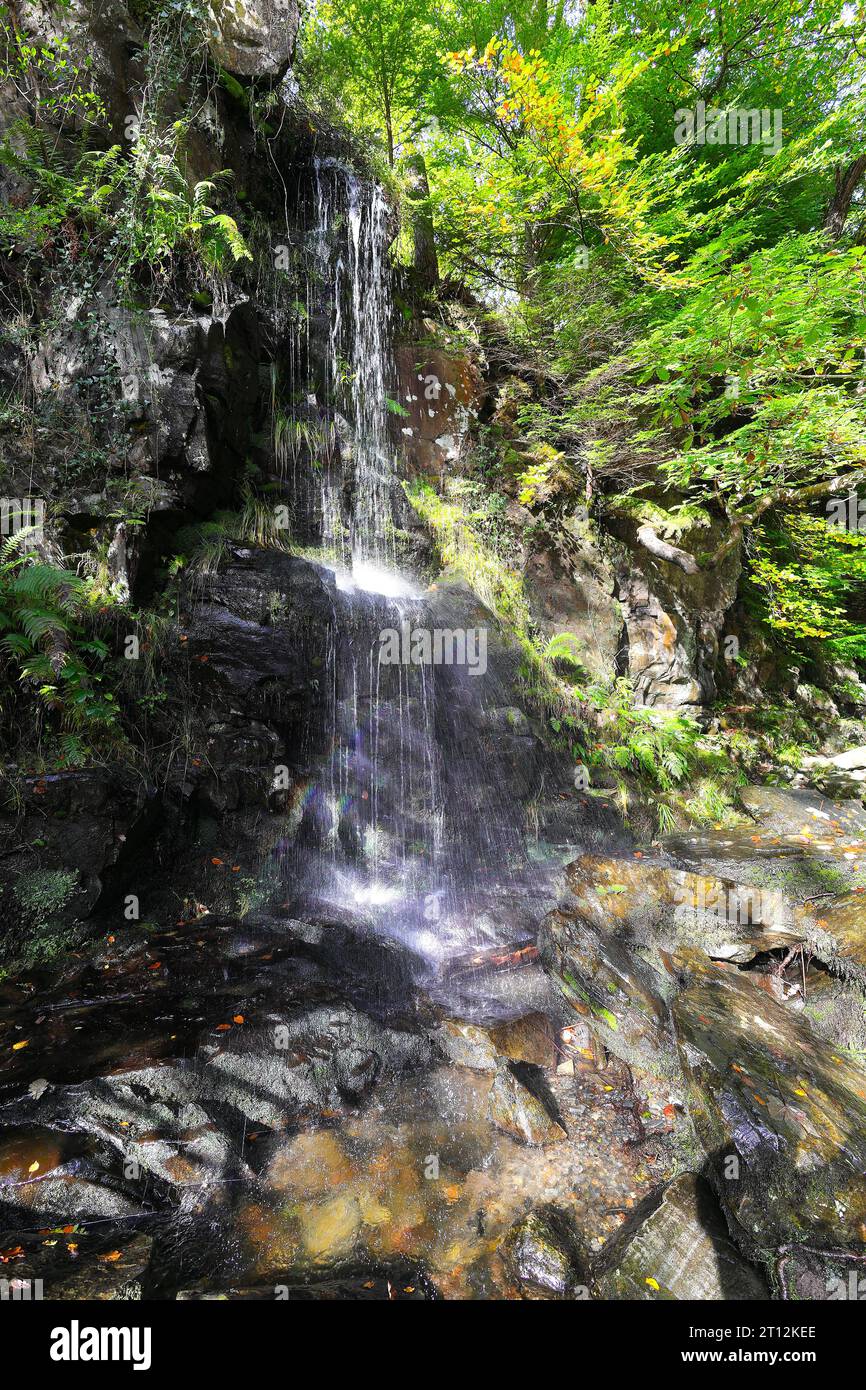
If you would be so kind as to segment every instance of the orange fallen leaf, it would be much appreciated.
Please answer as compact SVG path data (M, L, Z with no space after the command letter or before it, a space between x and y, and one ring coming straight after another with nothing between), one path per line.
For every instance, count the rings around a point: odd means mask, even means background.
M222 866L224 862L223 860L217 857L212 857L211 862L214 866Z
M232 1025L227 1023L223 1023L216 1026L216 1031L229 1031Z
M233 1017L233 1022L238 1025L243 1025L245 1021L244 1015L238 1014Z
M121 1252L118 1250L114 1250L98 1256L99 1260L103 1262L110 1263L118 1261L121 1257Z

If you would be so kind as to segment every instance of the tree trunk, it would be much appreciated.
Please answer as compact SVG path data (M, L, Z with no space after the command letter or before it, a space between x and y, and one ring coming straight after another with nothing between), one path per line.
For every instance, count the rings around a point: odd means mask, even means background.
M413 267L424 290L433 290L439 282L439 271L435 243L435 230L430 201L430 192L424 156L420 153L416 153L407 158L406 165L408 188L412 206L412 217L414 248L413 255Z
M838 240L843 234L850 206L858 185L866 172L866 153L855 159L844 169L840 166L836 168L835 190L828 206L824 221L824 228L834 240Z

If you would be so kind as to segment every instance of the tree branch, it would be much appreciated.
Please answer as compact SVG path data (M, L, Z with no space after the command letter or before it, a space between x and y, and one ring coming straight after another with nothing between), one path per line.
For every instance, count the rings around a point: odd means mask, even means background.
M863 480L865 470L861 469L853 473L837 476L826 481L801 488L779 488L764 496L748 514L731 520L731 534L704 563L702 568L709 569L718 568L739 543L745 529L752 526L768 511L774 507L785 503L794 506L836 493L844 492Z
M653 555L677 566L688 574L697 574L700 570L698 563L691 554L662 540L649 524L644 524L637 529L637 538L640 544Z

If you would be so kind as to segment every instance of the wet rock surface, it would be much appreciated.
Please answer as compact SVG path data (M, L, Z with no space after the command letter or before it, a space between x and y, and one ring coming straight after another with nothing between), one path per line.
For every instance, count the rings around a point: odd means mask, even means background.
M0 1210L5 1231L0 1253L28 1279L44 1277L47 1297L129 1297L274 1298L277 1284L299 1298L383 1297L389 1285L407 1297L538 1297L538 1284L523 1280L505 1258L501 1242L534 1202L556 1202L588 1247L602 1245L657 1170L665 1142L653 1143L648 1165L633 1116L636 1100L623 1076L607 1076L579 1053L566 1074L556 1072L563 1047L537 1014L518 1013L514 1026L406 1018L383 1023L340 999L301 943L244 943L240 925L193 928L123 947L116 941L93 961L59 977L34 1010L22 1009L11 987L2 1017L5 1102L0 1111ZM128 1245L136 1226L153 1247ZM308 1003L286 1009L293 987ZM501 1055L500 1045L539 1061ZM332 999L310 1008L316 990Z
M0 1245L4 1274L14 1289L17 1284L34 1296L51 1301L138 1301L147 1295L146 1277L154 1243L150 1236L127 1232L117 1235L116 1243L109 1235L67 1227L45 1236L0 1232Z
M509 1232L503 1244L504 1258L514 1280L530 1294L534 1292L539 1296L568 1297L583 1280L578 1244L566 1218L555 1208L546 1208L532 1213Z
M861 1246L866 1236L866 1079L861 1070L740 973L688 955L680 961L689 985L672 1007L685 1071L692 1089L691 1118L710 1161L717 1192L744 1246L755 1251L768 1251L798 1240L820 1246Z
M849 833L861 827L858 811L840 819L833 808L818 816L818 833L802 817L821 810L814 798L773 794L753 800L775 819L771 835L737 830L665 842L680 859L700 864L700 872L638 855L628 860L579 860L568 871L569 894L543 925L539 940L542 960L559 981L567 1000L609 1052L682 1081L681 1099L704 1153L707 1172L727 1224L731 1250L764 1272L775 1296L805 1297L806 1286L832 1287L836 1265L856 1264L866 1252L863 1187L866 1077L861 1061L863 997L859 950L866 914L859 891L807 901L787 883L758 888L751 870L774 860L780 844L800 860L817 853L855 865L861 852ZM637 1271L618 1276L612 1264L600 1282L607 1297L688 1297L688 1278L659 1280L638 1291ZM738 879L714 877L719 852L723 869L745 869ZM700 1297L748 1297L716 1287Z
M757 1300L769 1298L769 1289L756 1270L747 1264L731 1241L709 1185L693 1174L685 1174L646 1200L599 1259L598 1288L601 1297L636 1300Z

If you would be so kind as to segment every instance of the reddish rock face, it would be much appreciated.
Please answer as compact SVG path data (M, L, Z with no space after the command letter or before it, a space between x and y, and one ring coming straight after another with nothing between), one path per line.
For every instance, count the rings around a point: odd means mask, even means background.
M483 398L483 385L477 364L465 356L450 356L436 348L428 349L407 343L397 350L399 392L398 401L406 415L401 414L398 422L405 459L411 474L437 477L447 469L450 473L459 472L466 449L470 428L477 417Z

